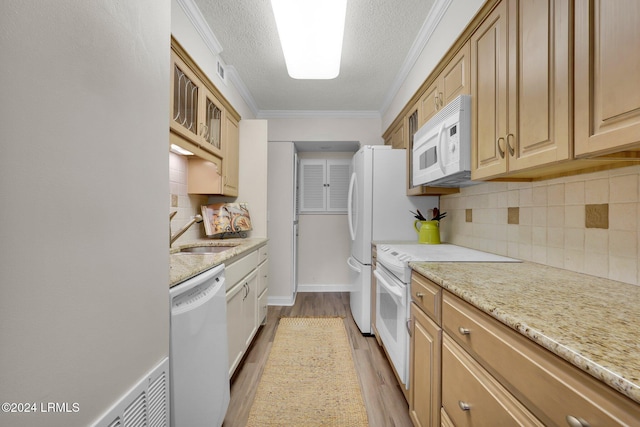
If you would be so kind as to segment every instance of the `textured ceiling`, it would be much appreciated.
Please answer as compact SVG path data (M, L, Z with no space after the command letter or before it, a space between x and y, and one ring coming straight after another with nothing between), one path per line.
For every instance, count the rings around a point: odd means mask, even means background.
M379 112L382 108L386 98L414 41L425 21L435 0L348 0L340 76L331 80L295 80L288 76L269 0L193 0L223 48L220 56L227 65L233 66L260 111L346 111Z

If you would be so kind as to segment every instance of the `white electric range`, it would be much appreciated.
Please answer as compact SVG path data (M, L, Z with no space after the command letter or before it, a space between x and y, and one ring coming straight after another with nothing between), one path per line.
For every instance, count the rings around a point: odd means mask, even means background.
M382 244L377 246L377 262L381 264L395 276L406 284L410 283L411 268L407 265L412 261L439 262L520 262L519 260L451 244L439 244L435 245L423 244Z
M408 262L432 261L437 262L520 262L519 260L451 244L439 244L435 245L419 244L377 244L377 264L374 273L376 280L376 328L396 372L407 390L409 389L409 372L410 294L409 286L411 278L411 269Z

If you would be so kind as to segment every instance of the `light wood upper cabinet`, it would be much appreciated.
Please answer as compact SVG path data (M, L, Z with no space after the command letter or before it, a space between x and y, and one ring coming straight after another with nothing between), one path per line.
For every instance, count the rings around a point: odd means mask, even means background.
M631 149L640 150L640 3L636 0L576 0L575 13L575 152L578 157Z
M214 154L220 154L222 151L223 127L223 110L224 108L212 93L208 89L204 88L203 93L203 103L202 108L203 114L202 137L205 143L203 147Z
M406 148L404 136L405 127L404 121L401 121L392 132L391 143L392 148L399 149Z
M178 145L194 154L194 160L189 162L188 192L192 194L218 194L234 197L238 196L239 168L239 115L178 43L172 38L171 50L170 125L170 143Z
M570 43L569 33L570 23L569 0L538 1L534 0L503 0L471 36L472 138L472 179L497 177L512 172L571 159L570 122L570 104L571 90L569 69Z
M418 126L421 127L441 109L456 97L462 94L470 94L470 45L468 41L449 62L433 83L429 86L420 99L420 110Z
M507 88L508 27L507 0L503 0L474 33L471 37L471 63L472 73L471 77L472 97L472 178L476 179L505 173L507 169L505 151L505 138L507 134L507 107L508 97Z
M170 127L173 131L193 140L197 144L201 137L198 128L198 122L201 115L200 110L200 100L202 96L202 87L197 77L185 63L172 50L171 55L171 68L172 76L171 81L170 114Z
M438 83L440 82L437 80L430 85L420 99L419 127L423 125L439 111L440 105L438 96L439 92Z
M239 128L238 121L230 115L225 115L225 135L224 158L222 167L223 177L223 194L229 196L238 196L239 178Z
M221 142L222 138L222 107L220 103L206 87L188 65L172 50L171 57L171 64L173 76L171 82L170 129L193 143L198 147L222 158Z

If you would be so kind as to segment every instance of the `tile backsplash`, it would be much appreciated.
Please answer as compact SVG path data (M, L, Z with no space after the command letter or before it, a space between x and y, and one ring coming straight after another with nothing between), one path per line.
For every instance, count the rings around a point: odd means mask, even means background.
M208 204L208 196L196 195L189 195L187 192L187 159L183 156L170 152L169 166L170 168L170 189L169 212L178 212L171 221L171 231L174 233L181 229L184 225L190 221L193 216L200 213L200 206ZM177 246L182 243L205 237L204 227L202 223L192 225L183 235L174 242L173 246Z
M461 189L460 193L440 197L440 210L447 213L447 218L441 221L441 239L447 242L534 262L633 284L640 285L640 267L638 261L640 250L640 165L536 182L491 182Z

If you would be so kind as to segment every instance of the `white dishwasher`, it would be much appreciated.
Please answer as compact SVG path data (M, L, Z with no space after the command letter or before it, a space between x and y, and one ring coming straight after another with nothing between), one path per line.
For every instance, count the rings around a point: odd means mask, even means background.
M226 297L224 265L219 265L196 276L170 289L171 307L170 380L171 397L170 414L171 427L221 426L230 400L230 389L228 367Z

